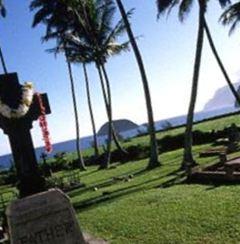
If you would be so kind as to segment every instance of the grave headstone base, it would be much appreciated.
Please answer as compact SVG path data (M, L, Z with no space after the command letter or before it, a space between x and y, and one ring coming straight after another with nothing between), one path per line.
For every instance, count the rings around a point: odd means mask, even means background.
M86 244L76 218L75 212L67 196L61 191L57 189L51 189L51 190L33 195L33 196L28 197L14 201L7 209L6 213L8 222L11 244Z

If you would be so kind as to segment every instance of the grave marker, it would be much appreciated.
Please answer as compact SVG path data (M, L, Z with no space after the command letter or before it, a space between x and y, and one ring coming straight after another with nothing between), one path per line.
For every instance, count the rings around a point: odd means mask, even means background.
M84 244L85 242L77 221L74 210L67 196L59 190L54 189L46 192L36 194L33 196L14 201L8 208L6 212L10 228L11 244Z
M34 95L32 103L27 114L20 118L7 118L0 114L0 127L6 135L8 135L13 156L16 168L19 181L18 190L19 188L20 196L23 197L28 196L41 191L45 190L45 181L39 172L30 130L31 130L33 121L38 119L41 114L41 112L38 100ZM19 83L17 73L10 73L8 74L0 75L0 97L2 102L8 106L13 109L17 109L21 100L22 92L22 87ZM50 114L50 110L47 95L43 93L42 98L43 102L46 109L46 114Z

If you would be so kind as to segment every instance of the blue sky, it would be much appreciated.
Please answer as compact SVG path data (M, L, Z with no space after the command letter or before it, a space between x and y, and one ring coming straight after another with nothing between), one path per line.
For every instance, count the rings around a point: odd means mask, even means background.
M179 23L175 9L168 17L162 16L157 22L155 0L129 0L124 2L126 9L135 8L134 14L131 19L133 29L136 36L141 36L138 41L144 60L150 85L155 119L158 120L187 113L190 91L197 30L197 18L198 10L195 2L192 11L183 23ZM40 39L44 32L44 25L32 30L31 25L33 16L28 7L30 1L4 0L8 13L7 18L0 21L0 44L3 49L9 72L17 72L21 82L32 81L37 92L47 92L51 104L52 114L48 116L48 122L53 143L74 138L75 134L73 112L69 80L63 56L56 57L45 52L46 49L52 47L53 43L42 44ZM111 82L113 101L113 119L127 118L139 124L147 122L143 90L141 81L133 53L129 52L109 60L107 67ZM238 55L240 42L239 31L229 38L228 29L221 26L218 22L221 10L216 1L210 1L207 17L212 34L219 52L234 83L238 80L239 68ZM201 110L206 102L213 96L215 90L226 83L222 76L205 39L200 78L199 92L196 111ZM79 113L81 129L81 136L91 135L91 127L88 113L82 68L80 65L74 67L74 76L76 80L77 100L79 107ZM106 115L99 85L99 80L94 66L89 64L88 69L90 78L94 112L98 129L106 120ZM43 145L39 125L35 122L33 131L34 145L39 146ZM7 137L0 131L0 154L10 152ZM126 36L120 39L126 40Z

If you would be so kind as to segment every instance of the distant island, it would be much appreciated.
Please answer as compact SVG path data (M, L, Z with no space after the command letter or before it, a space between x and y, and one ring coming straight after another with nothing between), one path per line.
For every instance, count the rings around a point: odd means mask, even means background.
M125 119L121 119L119 120L114 120L113 123L116 133L121 133L129 130L138 129L139 127L139 125L129 120ZM104 136L108 135L108 131L109 123L107 122L103 125L102 125L97 134L99 135L97 136Z

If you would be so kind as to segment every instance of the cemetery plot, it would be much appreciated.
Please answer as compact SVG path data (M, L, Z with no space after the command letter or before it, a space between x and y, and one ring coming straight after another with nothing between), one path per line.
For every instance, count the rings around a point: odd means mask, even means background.
M220 162L216 164L209 166L206 167L202 169L198 167L192 170L193 171L189 174L188 179L190 182L205 183L240 183L240 159L239 157L227 161L225 162Z
M66 192L85 186L82 182L81 184L80 176L80 172L78 171L71 171L73 172L68 172L63 175L64 176L57 177L53 177L49 178L49 182L52 187L57 187Z
M225 154L226 156L227 152L227 148L225 147L219 147L215 148L210 148L204 151L199 153L199 156L202 157L217 156L222 155L220 154Z

